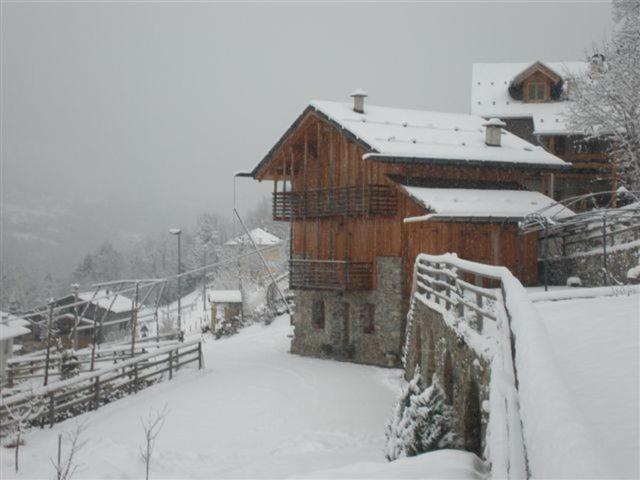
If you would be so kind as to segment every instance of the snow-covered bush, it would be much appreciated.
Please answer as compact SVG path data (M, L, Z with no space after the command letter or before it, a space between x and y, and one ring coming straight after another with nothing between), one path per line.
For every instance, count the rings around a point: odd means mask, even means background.
M237 334L243 325L240 315L235 315L228 319L224 319L220 322L215 331L215 335L216 339L223 337Z
M572 276L568 278L566 282L566 286L573 287L580 287L582 286L582 282L580 278L576 276Z
M388 461L392 461L402 457L414 456L434 450L459 447L459 443L454 431L454 418L453 409L446 402L446 396L435 373L429 387L425 387L420 375L419 365L417 366L413 378L403 390L401 396L394 409L393 415L386 427L386 449L385 456Z
M62 348L60 351L59 367L60 375L61 380L63 380L76 376L80 373L80 363L78 358L76 355L74 350Z
M271 324L274 319L276 315L276 312L263 303L254 309L251 315L251 317L255 323L261 323L267 325Z

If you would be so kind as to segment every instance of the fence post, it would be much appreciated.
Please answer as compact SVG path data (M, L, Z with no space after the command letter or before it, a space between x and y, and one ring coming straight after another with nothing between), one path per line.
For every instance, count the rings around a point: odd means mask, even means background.
M173 350L169 351L169 378L171 381L173 374Z
M54 393L52 392L50 393L49 394L49 420L50 428L53 427L55 418L55 406Z
M202 345L200 341L198 344L198 368L201 369L202 369L203 365L202 352Z
M602 230L603 254L603 264L604 282L605 286L609 284L608 272L607 251L607 246L606 229L607 225L606 216L606 210L603 214Z
M97 410L99 406L100 396L100 381L99 377L95 377L94 388L94 410Z
M134 365L134 382L133 386L134 388L134 392L137 393L138 389L138 365L136 362Z

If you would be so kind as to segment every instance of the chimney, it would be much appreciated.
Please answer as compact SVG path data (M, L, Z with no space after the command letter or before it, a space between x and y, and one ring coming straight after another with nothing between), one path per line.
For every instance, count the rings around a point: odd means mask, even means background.
M353 98L354 102L353 106L353 110L358 113L364 113L364 99L369 95L363 90L358 88L353 92L349 95Z
M501 146L501 140L502 130L506 125L504 122L497 118L492 118L482 125L485 126L485 142L487 146L493 146L497 147Z

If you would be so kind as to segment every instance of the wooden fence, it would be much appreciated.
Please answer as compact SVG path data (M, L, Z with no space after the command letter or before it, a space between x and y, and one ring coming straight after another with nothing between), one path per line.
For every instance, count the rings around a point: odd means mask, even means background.
M114 400L135 392L161 380L165 373L170 380L180 367L197 362L199 370L203 365L201 341L193 341L170 345L153 351L92 372L84 373L69 379L52 383L48 385L1 399L0 410L0 434L5 435L14 421L8 410L17 410L36 399L44 407L38 415L30 420L32 424L43 426L48 423L50 425L90 410L94 410Z
M88 371L94 371L100 363L117 363L141 354L145 354L154 349L177 344L177 341L159 341L154 338L138 340L132 355L131 345L126 342L111 344L103 344L95 348L91 347L73 351L73 362L77 364L81 372ZM4 376L0 380L0 394L5 394L6 387L13 387L15 383L30 379L44 377L55 377L61 375L60 366L61 353L50 353L49 362L47 362L46 354L40 351L8 358ZM171 334L172 337L178 336Z
M476 321L471 324L480 332L485 318L496 322L497 318L491 304L500 300L495 289L484 287L485 284L490 285L496 283L499 288L500 278L486 273L463 268L450 262L430 260L426 255L421 255L416 259L415 268L415 290L437 304L441 304L448 310L455 308L457 315L461 318L469 318L469 311L473 313Z

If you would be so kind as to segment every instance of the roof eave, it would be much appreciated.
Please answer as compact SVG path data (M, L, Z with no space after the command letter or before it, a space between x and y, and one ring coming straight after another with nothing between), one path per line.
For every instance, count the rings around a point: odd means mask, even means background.
M261 169L266 166L289 136L295 131L309 113L313 113L326 122L334 127L349 139L357 143L364 149L370 152L377 152L373 147L356 135L313 105L309 104L285 132L278 141L252 171L248 172L243 172L240 174L236 174L236 176L250 176L261 181L259 177Z
M436 158L414 157L394 156L379 154L373 155L369 154L364 156L364 159L378 161L389 163L416 163L440 165L491 167L505 169L516 169L546 171L565 171L571 169L571 164L567 163L559 164L544 164L521 162L513 162L491 161L464 159L450 159Z

